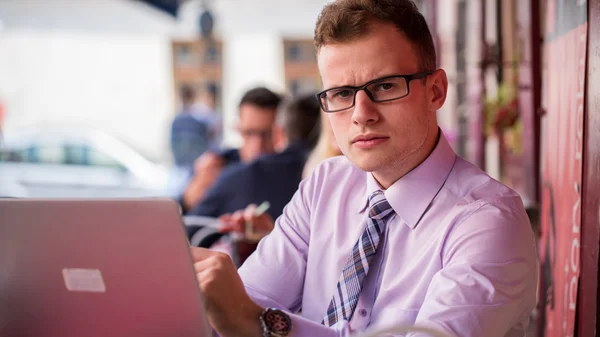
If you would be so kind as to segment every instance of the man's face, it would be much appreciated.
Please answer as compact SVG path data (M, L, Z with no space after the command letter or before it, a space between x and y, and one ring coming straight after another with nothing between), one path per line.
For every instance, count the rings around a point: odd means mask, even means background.
M357 92L354 107L327 114L338 144L346 157L362 170L373 173L378 180L390 178L404 166L423 149L427 139L437 136L437 125L434 112L443 104L446 89L437 87L446 76L441 69L424 79L415 79L409 82L409 94L403 98L381 103L373 102L363 90ZM325 45L321 47L318 56L318 63L323 83L324 89L346 86L360 86L370 81L391 75L408 75L420 72L419 60L413 46L394 26L387 24L376 24L373 29L373 33L351 42ZM384 84L372 90L388 90L391 86Z
M238 128L243 140L243 144L240 150L240 154L242 161L246 162L254 160L260 155L274 152L273 129L275 122L276 111L273 109L265 109L252 104L242 104L240 107Z

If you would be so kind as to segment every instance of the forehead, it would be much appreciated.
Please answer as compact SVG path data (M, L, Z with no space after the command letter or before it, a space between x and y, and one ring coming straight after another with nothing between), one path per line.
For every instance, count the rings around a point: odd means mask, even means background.
M324 88L328 88L346 85L361 85L373 79L389 75L410 74L419 72L419 61L416 50L409 40L391 24L375 24L367 35L346 43L329 44L322 46L318 53L318 64Z
M240 106L239 111L239 120L240 124L264 125L268 126L274 123L276 113L276 109L266 109L253 104L245 103Z

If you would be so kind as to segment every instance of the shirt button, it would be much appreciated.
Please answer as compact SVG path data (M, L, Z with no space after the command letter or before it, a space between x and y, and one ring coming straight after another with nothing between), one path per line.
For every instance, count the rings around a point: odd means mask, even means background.
M367 315L367 310L365 309L360 309L359 311L359 315L363 317L366 317Z

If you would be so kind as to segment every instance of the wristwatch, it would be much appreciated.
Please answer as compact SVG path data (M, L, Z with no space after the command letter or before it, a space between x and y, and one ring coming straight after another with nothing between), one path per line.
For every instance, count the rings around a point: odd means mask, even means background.
M288 336L291 332L292 328L292 322L290 316L284 312L278 309L272 308L266 308L262 313L260 317L260 321L262 326L263 332L263 337L284 337Z

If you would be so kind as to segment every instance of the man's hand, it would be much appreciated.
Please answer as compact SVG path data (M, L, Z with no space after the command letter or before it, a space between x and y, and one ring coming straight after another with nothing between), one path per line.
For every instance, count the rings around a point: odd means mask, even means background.
M197 159L194 163L194 174L183 195L183 201L186 208L190 209L197 205L202 199L209 188L213 186L221 172L225 163L222 157L212 152L206 152Z
M222 225L220 231L224 233L233 232L237 232L244 233L246 230L246 225L250 226L253 232L260 235L265 235L271 232L274 227L274 222L271 216L265 212L260 215L256 215L256 210L257 206L255 204L251 204L245 208L247 209L237 211L231 214L222 215L219 219Z
M194 161L194 174L210 172L211 173L215 173L220 172L220 170L224 165L225 161L221 156L213 152L206 152L203 154Z
M248 295L234 265L229 256L223 253L211 251L203 248L192 247L191 251L198 280L209 322L216 331L223 337L262 337L262 329L259 319L263 309L252 301Z

